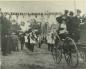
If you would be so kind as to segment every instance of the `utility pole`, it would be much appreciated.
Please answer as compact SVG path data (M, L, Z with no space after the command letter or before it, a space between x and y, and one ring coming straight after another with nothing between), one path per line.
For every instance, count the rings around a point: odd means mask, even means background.
M0 50L1 52L1 18L0 20ZM1 12L1 7L0 9L0 19L2 15ZM0 53L0 54L1 54L2 53Z
M76 1L77 0L74 0L74 6L75 14L77 13L76 10L77 12Z

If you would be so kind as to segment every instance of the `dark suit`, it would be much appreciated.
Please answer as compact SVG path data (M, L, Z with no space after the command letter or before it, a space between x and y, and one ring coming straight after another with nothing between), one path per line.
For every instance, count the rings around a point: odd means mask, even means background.
M8 51L8 49L11 47L7 47L10 45L7 45L7 42L9 38L8 37L10 29L11 24L9 20L7 19L5 18L7 17L1 16L0 18L1 22L0 20L1 26L1 50L3 55L7 55Z
M25 40L24 35L20 35L20 39L21 45L21 50L23 50Z
M75 36L75 40L77 43L80 38L80 24L81 20L80 19L82 18L75 16L74 19L74 25L75 29L74 30Z
M73 16L69 16L68 19L67 25L67 29L71 37L77 42L79 40L80 36L79 32L80 28L79 26L80 24L80 17L79 19L76 15L75 17Z

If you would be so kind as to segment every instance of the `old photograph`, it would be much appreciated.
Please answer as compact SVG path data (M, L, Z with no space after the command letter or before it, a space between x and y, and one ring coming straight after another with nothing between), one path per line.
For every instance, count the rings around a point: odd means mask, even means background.
M86 69L86 0L27 0L17 0L13 1L9 0L5 1L5 0L0 1L0 69Z

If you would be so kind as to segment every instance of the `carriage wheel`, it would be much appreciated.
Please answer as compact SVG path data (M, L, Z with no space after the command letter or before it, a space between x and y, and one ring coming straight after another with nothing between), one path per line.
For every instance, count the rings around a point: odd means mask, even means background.
M73 39L69 37L67 37L64 42L64 48L65 54L64 52L65 59L68 65L72 67L76 67L78 64L78 60L79 62L78 57L78 50L75 43Z
M61 62L62 57L62 53L61 49L60 49L56 47L54 47L52 53L53 58L55 63L58 64Z

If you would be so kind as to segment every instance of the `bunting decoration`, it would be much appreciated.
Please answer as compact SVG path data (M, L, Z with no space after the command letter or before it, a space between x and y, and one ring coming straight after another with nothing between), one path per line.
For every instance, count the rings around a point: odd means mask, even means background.
M25 15L23 16L28 15L28 16L31 15L35 15L35 16L39 15L43 16L44 15L56 15L60 14L56 12L52 12L42 13L32 13L26 12L28 13L18 12L1 12L5 15L10 15L8 14L15 15Z

